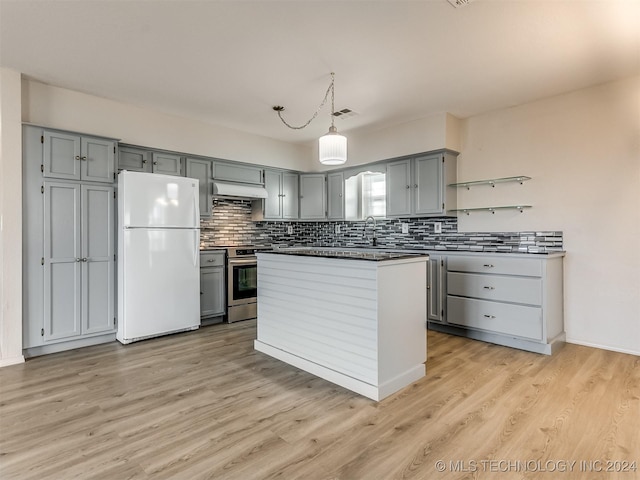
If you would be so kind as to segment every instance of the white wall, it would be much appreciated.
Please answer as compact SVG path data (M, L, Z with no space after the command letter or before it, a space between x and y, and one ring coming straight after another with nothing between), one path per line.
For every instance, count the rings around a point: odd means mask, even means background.
M475 213L459 216L459 231L520 231L563 230L566 253L565 262L565 326L569 342L591 345L640 355L640 76L621 81L578 91L525 105L472 117L463 122L461 153L458 159L459 182L524 174L533 178L521 186L517 184L459 190L458 207L528 203L534 207L522 213Z
M172 115L44 84L29 80L23 80L22 121L43 126L115 138L127 143L193 154L291 169L305 169L311 156L311 146L296 145Z
M391 158L445 148L460 151L460 136L459 131L461 123L459 119L447 113L440 113L373 132L343 132L348 141L348 166L354 166ZM314 159L309 170L327 170L318 161L317 144L314 151Z
M23 362L22 349L22 183L21 179L22 151L21 116L20 96L21 88L21 78L20 73L6 69L0 69L0 367Z

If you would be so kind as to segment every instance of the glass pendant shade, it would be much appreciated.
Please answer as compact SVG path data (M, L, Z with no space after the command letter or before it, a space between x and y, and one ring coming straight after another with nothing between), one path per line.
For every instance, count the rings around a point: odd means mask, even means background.
M339 134L334 126L331 126L328 133L319 138L319 161L325 165L341 165L345 163L347 159L347 140L345 136Z

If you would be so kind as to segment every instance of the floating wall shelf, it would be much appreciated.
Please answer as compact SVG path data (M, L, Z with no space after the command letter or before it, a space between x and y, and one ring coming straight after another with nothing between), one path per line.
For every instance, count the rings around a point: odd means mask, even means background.
M459 188L463 187L469 190L471 186L488 185L495 187L495 183L500 183L517 182L523 184L524 181L531 180L531 177L525 176L516 176L512 177L507 177L492 179L464 182L450 184L447 186Z
M468 215L472 212L477 212L486 211L495 214L495 211L502 210L519 210L522 214L524 210L533 207L530 205L518 205L514 206L500 206L488 207L472 208L449 210L451 212L464 213Z

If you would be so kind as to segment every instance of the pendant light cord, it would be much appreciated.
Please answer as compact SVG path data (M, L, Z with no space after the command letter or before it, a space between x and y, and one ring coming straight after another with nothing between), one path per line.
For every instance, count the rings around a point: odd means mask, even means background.
M321 103L311 118L305 123L299 126L295 126L290 124L284 119L282 115L282 111L284 111L284 107L280 106L274 106L273 108L277 113L280 119L288 128L296 130L302 129L308 126L317 116L326 103L330 92L331 94L331 126L334 127L334 77L335 73L331 72L331 82Z

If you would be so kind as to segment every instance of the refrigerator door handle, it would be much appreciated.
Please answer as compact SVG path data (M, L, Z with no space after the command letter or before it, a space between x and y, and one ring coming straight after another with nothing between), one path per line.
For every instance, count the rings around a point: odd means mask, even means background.
M193 261L193 265L198 268L199 254L200 230L199 229L195 229L193 230L194 238L194 244Z

